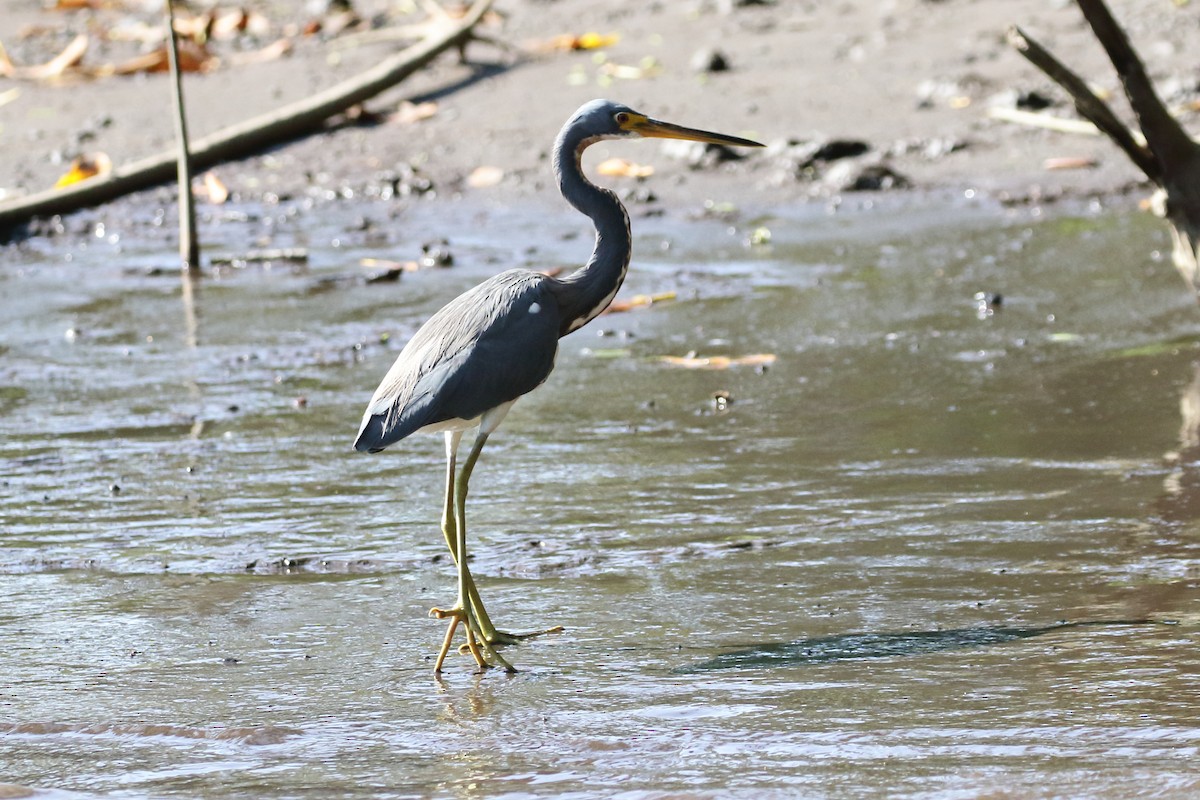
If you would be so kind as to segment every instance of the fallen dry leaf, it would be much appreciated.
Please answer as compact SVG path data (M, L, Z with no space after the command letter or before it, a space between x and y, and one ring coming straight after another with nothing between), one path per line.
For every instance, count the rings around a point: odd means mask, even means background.
M658 302L673 300L677 297L675 291L669 291L651 295L643 294L638 294L627 300L621 301L613 301L603 313L620 313L625 312L637 307L647 307Z
M215 15L209 32L211 38L221 40L234 38L240 34L247 33L263 39L270 31L270 24L266 17L259 13L242 8L233 9L225 8L211 12Z
M62 188L75 184L93 177L105 175L111 171L112 165L111 159L105 153L94 153L82 155L74 159L68 171L56 181L54 188Z
M72 11L90 9L95 10L113 7L116 4L110 0L56 0L52 7L53 10L66 11Z
M169 57L165 43L152 51L117 64L109 64L97 69L93 72L98 76L169 72ZM181 72L210 72L218 66L220 60L210 53L205 46L190 39L178 39L179 68Z
M399 124L412 124L433 117L438 112L438 104L434 101L428 101L420 103L413 103L409 101L403 101L398 108L388 119Z
M473 188L484 188L494 186L500 183L504 176L504 172L501 168L493 166L482 166L475 169L467 178L467 184Z
M13 64L4 50L0 46L0 76L16 79L29 80L44 80L60 77L68 70L78 66L89 46L89 37L84 34L78 34L59 55L44 64L28 67L20 67Z
M699 357L691 355L681 357L675 356L661 356L660 361L670 365L690 369L724 370L736 366L767 366L773 364L777 357L773 354L752 354L739 357L718 356L706 357Z
M638 65L628 65L609 62L600 65L598 72L602 78L610 79L637 80L653 77L661 72L662 68L660 63L652 57L648 56L640 61Z
M236 54L230 57L230 63L237 66L263 63L275 60L291 53L294 48L293 40L289 37L283 37L260 49L252 52Z
M601 162L596 169L599 174L608 176L629 177L641 179L653 175L655 167L648 165L640 165L619 157L614 157Z
M1043 160L1043 168L1046 170L1059 170L1089 168L1097 166L1098 162L1094 158L1088 157L1054 157Z
M190 39L199 42L206 41L210 36L215 19L213 11L197 15L189 15L177 14L174 19L174 29L178 37L182 39ZM160 33L159 38L164 35Z
M570 34L562 34L551 38L535 45L534 49L544 52L557 51L571 51L599 49L612 46L619 42L619 34L601 34L594 32L588 32L580 35Z

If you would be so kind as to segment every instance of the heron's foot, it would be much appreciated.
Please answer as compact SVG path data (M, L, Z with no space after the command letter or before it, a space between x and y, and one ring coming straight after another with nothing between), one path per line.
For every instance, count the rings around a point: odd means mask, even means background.
M562 633L565 629L562 625L558 625L548 629L518 633L511 633L494 629L491 633L483 632L482 640L493 646L504 646L518 644L529 639L548 634ZM467 644L459 645L459 653L465 653L470 652Z
M492 666L500 667L511 673L516 673L515 668L496 652L490 643L479 631L479 623L472 613L460 603L449 609L432 608L429 614L438 619L450 619L444 640L435 664L435 674L440 674L446 656L451 648L455 632L459 624L463 622L466 632L466 644L462 647L473 656L480 672Z
M494 630L489 633L485 633L485 640L491 645L512 645L530 639L549 634L561 633L566 629L560 624L547 629L518 633L511 633L498 630Z

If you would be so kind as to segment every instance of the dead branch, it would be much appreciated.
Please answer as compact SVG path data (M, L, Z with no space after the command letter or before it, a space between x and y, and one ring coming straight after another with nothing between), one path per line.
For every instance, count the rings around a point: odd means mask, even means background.
M1010 44L1070 94L1079 113L1092 122L1123 150L1158 188L1151 207L1172 226L1173 261L1193 291L1200 297L1200 144L1193 140L1166 108L1156 93L1136 52L1102 0L1075 0L1116 70L1139 126L1143 144L1087 86L1081 79L1018 28L1011 28L1008 34Z
M1115 114L1087 85L1085 81L1061 62L1035 40L1015 25L1007 30L1007 40L1017 51L1068 92L1078 113L1093 124L1117 144L1144 173L1153 180L1158 180L1158 166L1149 151L1135 140L1130 130L1119 120Z
M1102 0L1077 0L1079 6L1097 38L1104 48L1122 83L1128 100L1152 152L1163 167L1175 165L1198 147L1164 106L1154 89L1136 52ZM1161 174L1166 175L1170 172L1164 168Z
M218 131L193 143L191 158L193 168L199 171L228 160L243 157L317 129L328 119L393 87L429 63L447 49L464 47L473 37L473 29L489 9L492 0L477 0L461 20L440 26L420 41L363 73L304 100ZM175 174L177 153L169 151L116 168L106 176L80 182L64 189L48 190L0 204L0 237L5 230L40 216L66 213L99 204L136 191L170 181Z

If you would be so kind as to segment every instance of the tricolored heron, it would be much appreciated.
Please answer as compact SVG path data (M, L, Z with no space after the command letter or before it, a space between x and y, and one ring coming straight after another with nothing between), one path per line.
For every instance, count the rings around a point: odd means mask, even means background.
M595 247L587 264L562 279L522 269L505 271L452 300L425 322L403 349L375 392L364 415L355 444L357 451L377 452L415 432L445 432L447 467L442 531L458 570L458 598L451 609L433 609L430 614L450 621L434 670L440 672L459 623L466 627L466 645L481 669L494 665L516 671L494 648L531 635L511 635L496 629L484 607L467 565L465 504L470 476L483 447L516 400L544 382L553 368L558 339L584 326L610 304L622 283L630 262L632 247L628 214L614 192L591 183L581 171L581 155L589 145L604 139L651 137L681 139L735 146L759 147L755 141L660 122L618 103L599 99L583 105L566 123L556 139L552 159L562 196L575 208L592 219L596 232ZM471 450L456 476L457 450L465 431L477 429Z

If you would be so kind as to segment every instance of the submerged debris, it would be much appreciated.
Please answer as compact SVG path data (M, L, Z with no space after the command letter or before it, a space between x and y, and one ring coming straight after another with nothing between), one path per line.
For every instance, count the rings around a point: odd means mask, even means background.
M245 267L252 263L287 262L297 264L308 264L308 252L306 248L277 248L251 251L238 255L216 255L211 257L210 262L213 266L228 266L238 268Z

